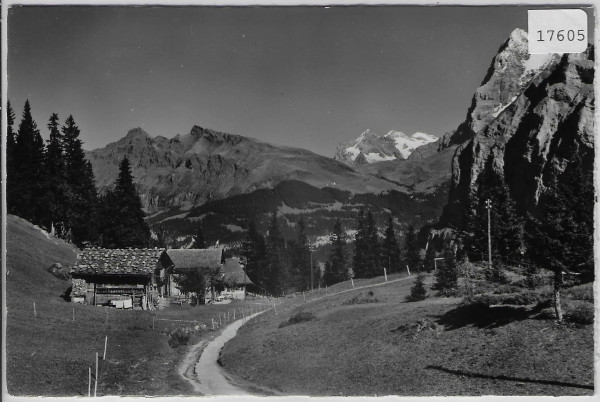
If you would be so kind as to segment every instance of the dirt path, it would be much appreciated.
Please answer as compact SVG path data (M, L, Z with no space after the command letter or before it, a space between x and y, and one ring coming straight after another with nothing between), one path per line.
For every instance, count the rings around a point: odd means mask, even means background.
M194 390L206 396L219 395L253 395L253 394L236 385L227 377L225 372L218 362L220 352L226 343L236 335L239 328L248 320L260 314L265 311L261 311L227 325L217 337L210 341L204 340L193 346L187 354L179 368L179 374L194 387Z

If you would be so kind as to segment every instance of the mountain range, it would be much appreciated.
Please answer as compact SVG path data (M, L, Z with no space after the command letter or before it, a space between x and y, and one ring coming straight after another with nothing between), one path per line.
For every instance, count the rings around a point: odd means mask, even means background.
M196 126L188 134L167 138L162 136L152 137L139 128L131 130L123 139L88 153L100 191L113 185L118 173L118 162L127 155L151 226L155 232L162 230L185 240L201 224L207 238L233 242L241 240L250 219L254 220L260 229L266 230L269 214L275 212L290 235L298 218L306 219L309 234L316 237L327 234L337 217L349 231L358 209L365 207L373 211L377 222L382 226L389 213L394 216L397 229L402 232L410 223L420 227L438 222L438 228L458 226L465 201L471 197L484 164L491 156L493 165L506 180L522 211L534 208L547 180L547 166L562 167L577 155L593 161L593 48L580 55L529 55L527 51L527 33L517 28L500 47L480 85L475 91L463 122L439 138L421 132L410 136L394 131L382 136L367 130L356 139L339 146L333 159L306 150L271 144L250 138Z

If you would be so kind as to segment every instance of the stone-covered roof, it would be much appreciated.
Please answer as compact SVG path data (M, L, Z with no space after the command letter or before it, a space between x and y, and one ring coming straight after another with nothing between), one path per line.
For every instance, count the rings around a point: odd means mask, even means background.
M245 273L241 264L237 258L231 258L226 260L223 266L222 271L224 274L224 279L225 283L232 283L237 285L246 284L252 284L252 282L249 278Z
M153 275L163 249L112 249L90 248L84 250L77 256L77 260L70 272L76 275L138 275L149 276Z
M168 257L167 264L172 265L175 270L198 268L215 268L221 266L222 256L222 248L209 248L207 249L170 249L165 251L165 253Z

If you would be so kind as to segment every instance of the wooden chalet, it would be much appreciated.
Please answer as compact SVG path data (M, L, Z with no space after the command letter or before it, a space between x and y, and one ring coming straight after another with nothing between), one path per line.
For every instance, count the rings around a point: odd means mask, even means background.
M230 258L225 260L222 270L224 276L223 280L225 285L225 289L222 293L222 296L234 299L245 299L247 286L252 284L252 282L246 274L244 270L243 266L237 258Z
M71 270L72 282L72 301L86 304L111 306L121 308L151 308L157 294L156 276L162 268L160 261L163 249L113 249L91 248L83 250L78 256L76 262Z
M187 295L182 294L176 286L175 282L172 277L174 275L183 274L187 271L195 269L220 269L223 262L223 248L208 248L206 249L169 249L164 251L160 257L161 265L166 269L161 272L161 281L162 285L159 291L163 297L176 297L185 298Z

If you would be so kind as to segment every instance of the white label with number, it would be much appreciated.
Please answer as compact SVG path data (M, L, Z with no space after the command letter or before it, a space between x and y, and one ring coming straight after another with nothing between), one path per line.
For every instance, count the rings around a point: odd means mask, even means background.
M529 54L536 54L561 53L580 53L586 50L588 43L588 31L587 24L588 18L586 12L580 9L554 9L550 10L528 10L528 32Z

